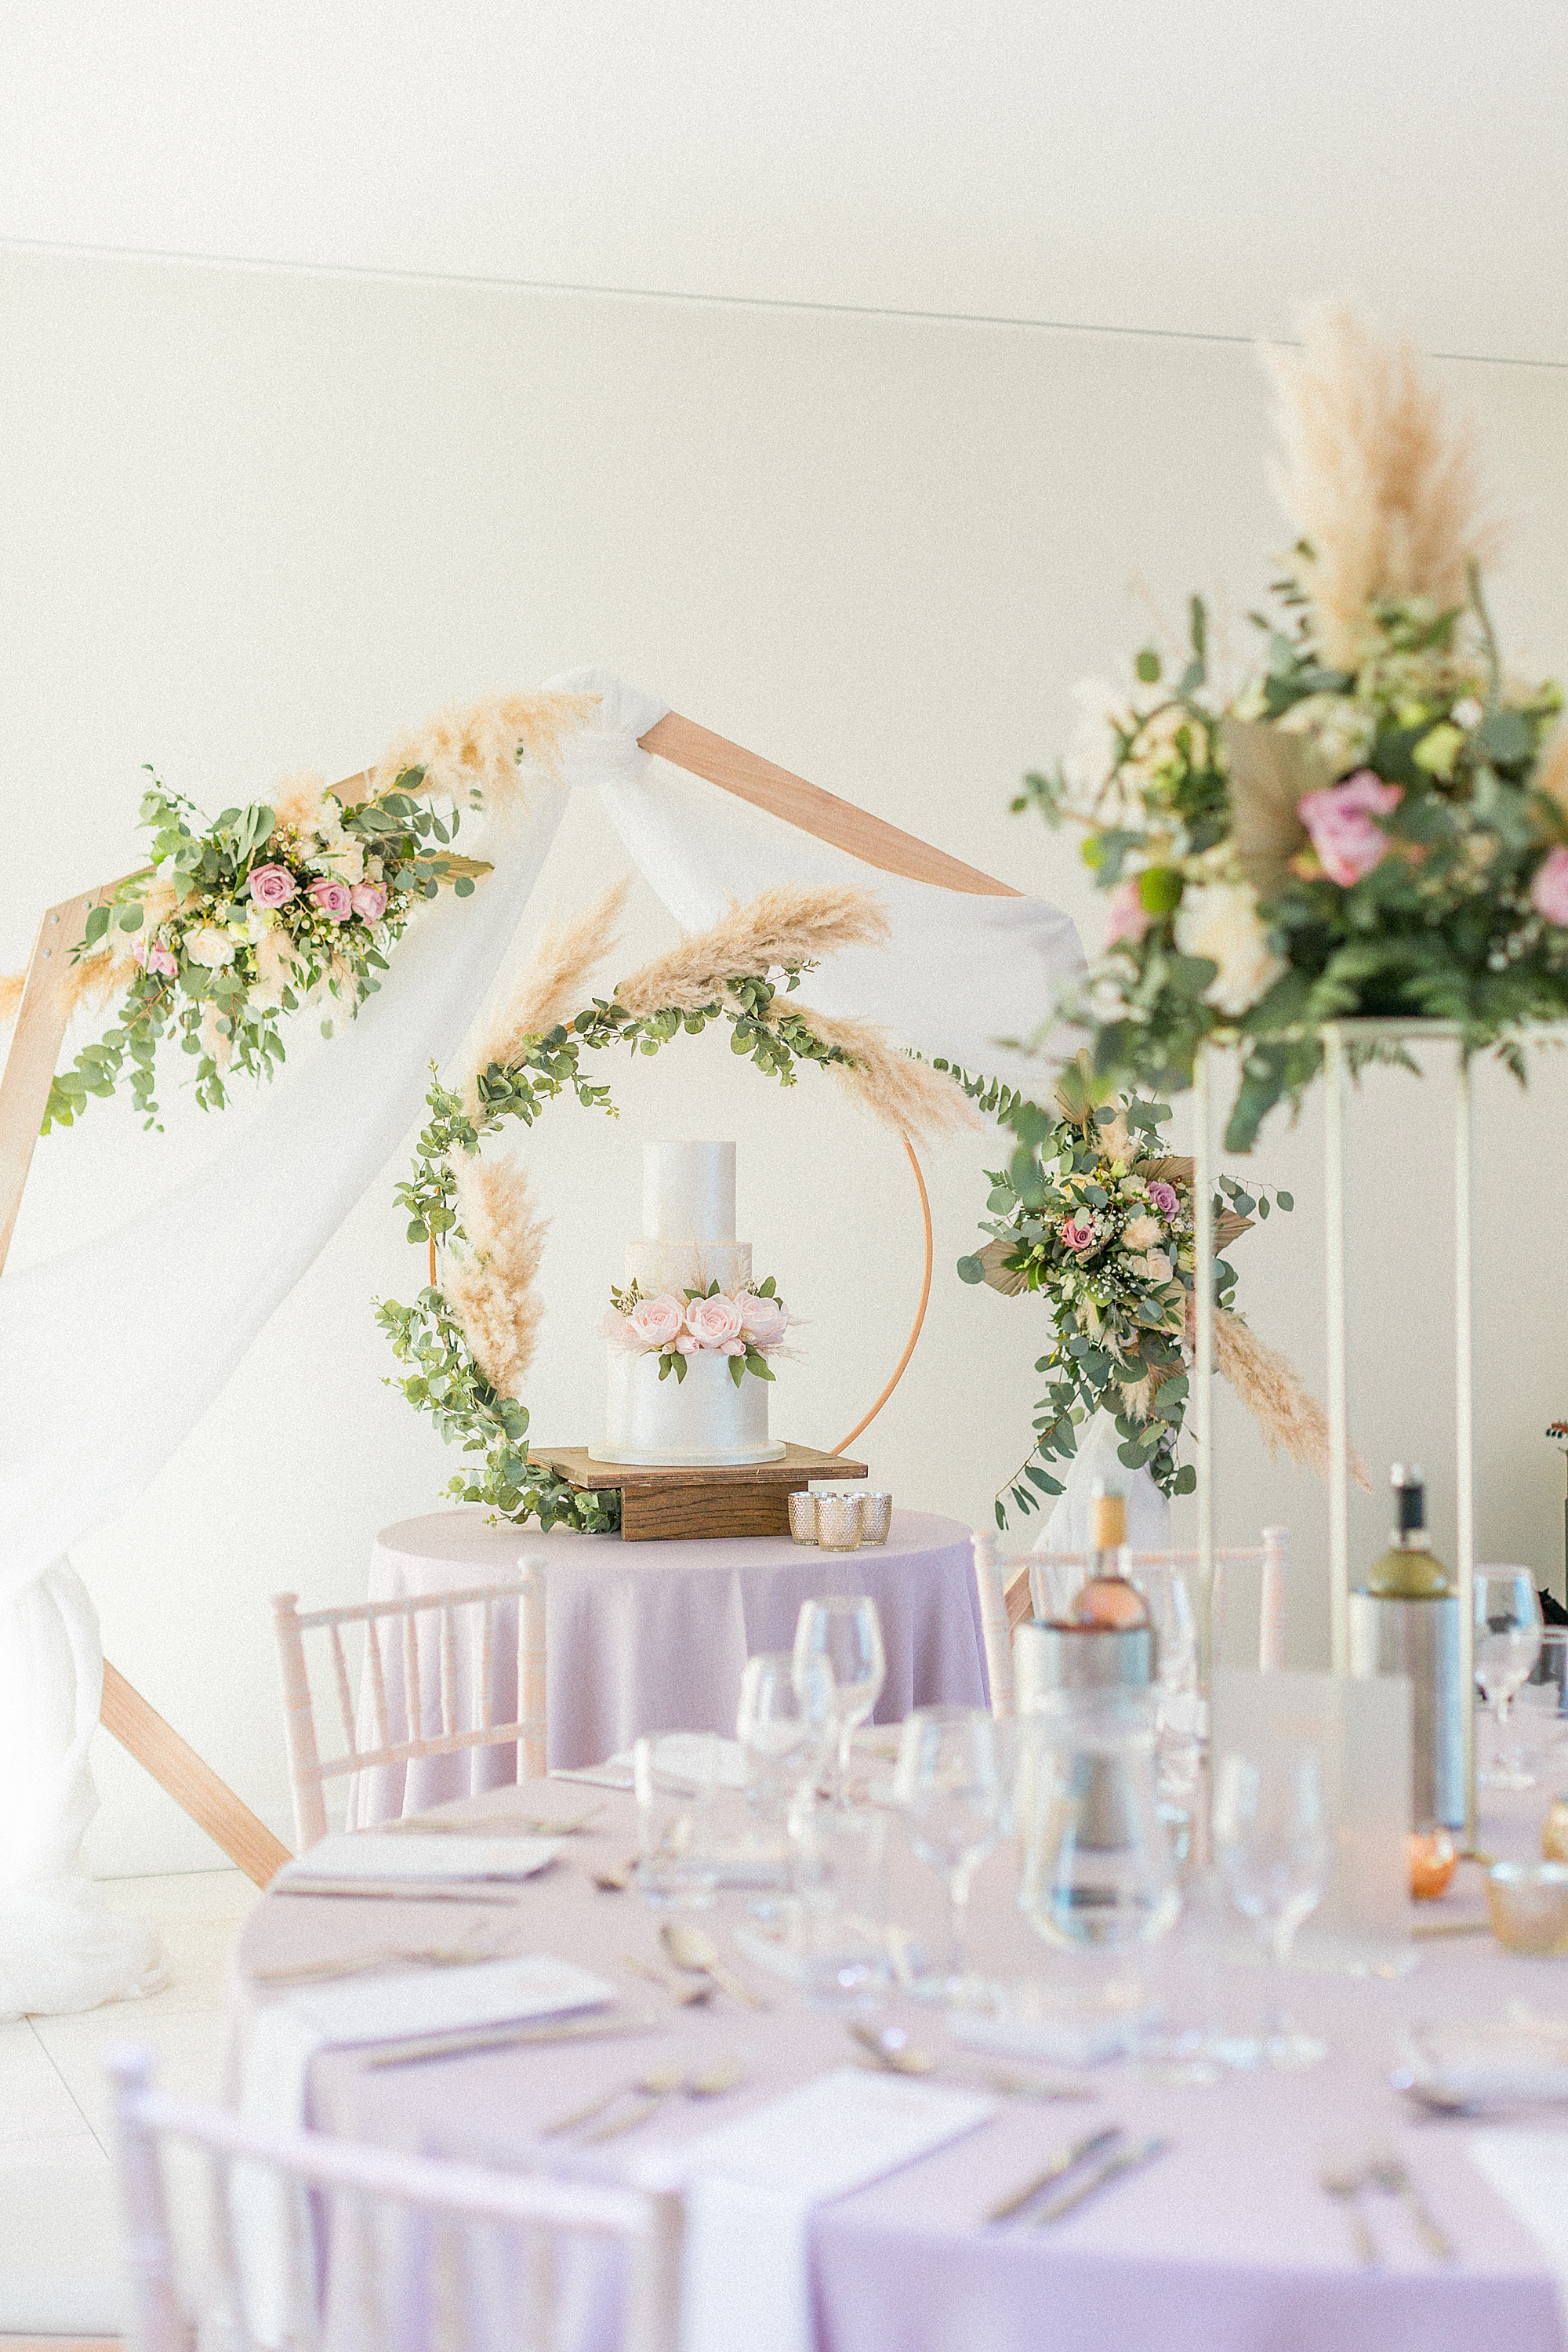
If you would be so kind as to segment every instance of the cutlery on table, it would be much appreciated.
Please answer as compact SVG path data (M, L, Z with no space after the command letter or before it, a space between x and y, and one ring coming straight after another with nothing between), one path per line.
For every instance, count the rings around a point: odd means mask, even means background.
M1489 1919L1417 1921L1408 1929L1412 1938L1424 1940L1457 1937L1489 1935L1493 1931Z
M274 1885L268 1890L270 1896L282 1897L381 1900L425 1903L440 1901L515 1906L525 1881L520 1878L490 1882L468 1878L429 1879L419 1877L367 1880L302 1876Z
M1109 2185L1157 2159L1174 2144L1168 2137L1153 2137L1109 2155L1079 2179L1070 2180L1032 2217L1036 2226L1048 2225L1061 2220Z
M1089 2100L1097 2095L1090 2087L1072 2082L1053 2082L1031 2075L984 2067L942 2067L941 2079L977 2085L998 2096L1050 2103ZM935 2072L937 2062L899 2026L875 2027L868 2023L853 2022L847 2030L876 2066L915 2077Z
M1016 2217L1045 2190L1124 2137L1122 2127L1114 2125L1058 2149L1042 2171L984 2217L987 2223L997 2223Z
M910 2075L923 2075L932 2072L935 2063L928 2053L913 2042L905 2030L894 2024L879 2028L858 2021L849 2025L850 2035L872 2058L877 2064L889 2071Z
M721 1964L718 1949L706 1931L682 1920L667 1920L660 1927L660 1941L667 1955L678 1969L709 1978L719 1990L755 2010L767 2010L769 2003Z
M746 2072L740 2059L731 2055L719 2061L710 2068L679 2081L671 2090L646 2097L640 2106L626 2116L611 2118L581 2135L580 2145L596 2144L627 2133L650 2120L669 2096L680 2093L691 2099L701 2100L722 2095L743 2080Z
M595 2016L543 2025L531 2023L442 2031L379 2046L362 2062L368 2070L416 2065L448 2058L508 2048L654 2034L666 2031L662 2022L647 2015L620 2016Z
M258 1968L249 1972L253 1982L280 1986L341 1979L392 1965L416 1965L441 1968L479 1964L502 1956L493 1933L477 1941L459 1945L384 1948L352 1958L327 1958L312 1961Z
M1367 2162L1366 2178L1376 2189L1402 2200L1414 2228L1430 2254L1438 2262L1450 2263L1458 2260L1458 2250L1438 2221L1405 2166L1393 2152L1383 2151L1373 2154Z
M690 2006L704 2003L711 1999L715 1987L712 1981L706 1979L693 1983L685 1983L633 1954L622 1954L619 1963L633 1974L663 1989L679 2004Z
M616 2083L598 2098L538 2127L537 2137L547 2138L570 2134L589 2124L630 2096L658 2104L681 2088L685 2084L688 2071L684 2063L671 2063L647 2072L641 2075Z
M1360 2200L1366 2177L1356 2166L1326 2163L1320 2168L1319 2183L1322 2192L1342 2207L1354 2253L1364 2267L1381 2267L1381 2254Z
M501 1831L544 1836L563 1836L580 1833L604 1809L597 1805L569 1820L547 1820L510 1811L497 1812L458 1820L437 1815L405 1817L384 1825L385 1833L416 1834L445 1834L486 1837Z
M637 1865L637 1857L632 1857L621 1865L605 1865L592 1874L592 1883L597 1890L609 1892L623 1892L631 1885Z

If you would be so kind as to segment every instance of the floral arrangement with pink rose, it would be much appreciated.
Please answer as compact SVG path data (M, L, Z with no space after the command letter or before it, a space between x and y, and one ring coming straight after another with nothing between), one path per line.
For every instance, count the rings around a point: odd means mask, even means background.
M705 1288L688 1287L679 1297L668 1293L644 1297L635 1280L626 1290L612 1289L612 1307L602 1323L603 1335L615 1346L634 1353L658 1355L661 1380L673 1373L678 1381L685 1380L688 1358L701 1353L721 1353L729 1359L731 1379L738 1387L747 1373L769 1381L774 1378L767 1359L781 1346L792 1320L771 1276L732 1295L722 1292L715 1280Z
M1351 311L1310 316L1301 352L1273 353L1280 497L1296 531L1268 611L1254 614L1262 659L1236 685L1226 680L1203 603L1192 599L1187 645L1139 652L1127 685L1080 688L1085 727L1075 751L1051 773L1030 775L1014 805L1085 827L1082 855L1107 897L1107 938L1069 1008L1093 1034L1095 1068L1116 1086L1163 1092L1190 1084L1195 1053L1209 1037L1237 1049L1241 1076L1226 1143L1245 1152L1277 1101L1298 1103L1321 1066L1324 1024L1367 1017L1428 1018L1456 1024L1468 1049L1493 1048L1522 1081L1521 1028L1568 1018L1568 739L1560 685L1521 676L1503 662L1480 583L1500 536L1487 516L1471 427L1449 415L1408 344L1385 340ZM1395 1040L1352 1039L1352 1059L1405 1058Z

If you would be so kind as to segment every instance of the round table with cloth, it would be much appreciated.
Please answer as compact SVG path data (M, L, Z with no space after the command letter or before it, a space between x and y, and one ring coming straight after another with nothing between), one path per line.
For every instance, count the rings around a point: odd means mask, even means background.
M742 1667L751 1654L790 1649L802 1601L820 1594L870 1594L878 1603L888 1669L874 1720L893 1723L919 1705L987 1703L969 1528L943 1517L895 1508L888 1544L841 1555L770 1537L624 1542L617 1538L493 1524L479 1507L432 1514L384 1528L373 1551L368 1596L373 1601L508 1581L525 1555L547 1563L548 1761L552 1768L598 1764L645 1732L680 1727L733 1735ZM515 1779L515 1750L499 1748L424 1759L355 1775L351 1787L348 1825L365 1828L432 1804L507 1784ZM510 1720L515 1698L515 1647L501 1633L493 1649L495 1720ZM421 1683L437 1705L438 1619L421 1623ZM465 1711L478 1657L468 1654L458 1661ZM409 1736L391 1706L393 1740ZM361 1726L364 1746L375 1745L367 1714Z

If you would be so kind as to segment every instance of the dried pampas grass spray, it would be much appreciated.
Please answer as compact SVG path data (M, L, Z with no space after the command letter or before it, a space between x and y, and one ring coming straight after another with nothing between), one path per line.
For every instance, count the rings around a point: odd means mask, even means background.
M521 1049L524 1038L546 1034L584 1009L591 974L616 945L616 926L631 885L627 876L609 887L575 920L563 927L552 924L541 937L518 990L485 1031L468 1060L461 1089L471 1116L479 1109L477 1080L492 1064L506 1066Z
M499 1395L515 1398L537 1348L542 1312L534 1294L548 1221L533 1211L524 1173L516 1160L504 1157L490 1160L475 1158L454 1164L459 1219L467 1237L468 1254L449 1253L443 1269L443 1288L480 1370Z
M742 905L732 903L725 916L704 931L684 936L679 944L617 985L616 1000L634 1014L642 1015L667 1009L696 1011L713 1003L726 982L816 962L847 946L883 944L889 933L888 918L879 899L851 887L774 887Z
M1258 1423L1272 1458L1283 1454L1298 1466L1328 1479L1329 1433L1325 1411L1306 1389L1284 1355L1262 1342L1239 1318L1223 1309L1215 1318L1215 1366L1230 1382L1242 1403ZM1370 1491L1371 1480L1364 1462L1353 1445L1351 1450L1351 1473L1363 1491Z
M823 1014L792 998L778 998L770 1011L773 1017L794 1011L825 1044L840 1047L852 1060L824 1066L868 1111L916 1142L928 1142L957 1132L977 1129L984 1123L955 1083L927 1063L900 1048L880 1027L861 1019Z
M1450 416L1408 340L1386 338L1348 306L1309 310L1301 319L1303 351L1268 350L1263 356L1275 388L1274 423L1282 459L1273 478L1277 495L1311 553L1298 574L1312 607L1317 645L1332 666L1355 670L1370 646L1369 609L1379 598L1425 596L1442 610L1466 602L1468 567L1495 553L1499 532L1485 516L1473 420Z
M439 714L398 740L375 767L369 782L373 797L391 790L400 773L415 766L426 771L425 790L445 793L460 804L501 814L527 805L527 789L519 768L519 756L550 774L558 773L563 743L589 721L600 698L591 694L539 693L493 697L460 710Z

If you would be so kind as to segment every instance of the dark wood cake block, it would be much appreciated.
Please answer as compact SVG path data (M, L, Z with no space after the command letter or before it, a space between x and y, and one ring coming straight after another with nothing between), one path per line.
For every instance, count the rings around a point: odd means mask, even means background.
M622 1494L622 1540L789 1536L787 1496L805 1489L813 1480L866 1478L867 1465L789 1444L782 1458L769 1462L710 1467L650 1467L599 1463L585 1447L530 1446L530 1460L548 1467L579 1489Z

